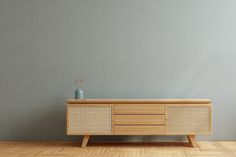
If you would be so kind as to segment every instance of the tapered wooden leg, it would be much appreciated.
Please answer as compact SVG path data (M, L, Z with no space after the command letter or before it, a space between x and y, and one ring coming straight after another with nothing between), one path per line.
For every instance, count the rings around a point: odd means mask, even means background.
M84 135L81 147L86 147L88 142L90 138L90 135Z
M189 143L192 147L196 148L199 147L199 146L196 141L195 139L195 135L187 135L188 141L189 139Z

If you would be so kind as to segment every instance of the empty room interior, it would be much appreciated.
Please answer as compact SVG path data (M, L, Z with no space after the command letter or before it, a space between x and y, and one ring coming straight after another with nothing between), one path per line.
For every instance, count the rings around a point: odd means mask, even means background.
M0 157L119 157L236 157L236 99L234 99L236 91L236 27L236 0L230 0L0 0Z

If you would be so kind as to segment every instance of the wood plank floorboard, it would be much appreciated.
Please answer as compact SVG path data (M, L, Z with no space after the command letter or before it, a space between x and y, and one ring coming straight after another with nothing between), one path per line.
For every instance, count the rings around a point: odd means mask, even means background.
M89 143L87 147L83 148L80 147L81 143L72 142L54 141L0 141L0 157L236 157L236 141L215 141L211 142L205 141L198 141L200 148L195 148L189 147L188 143L112 143L98 144Z

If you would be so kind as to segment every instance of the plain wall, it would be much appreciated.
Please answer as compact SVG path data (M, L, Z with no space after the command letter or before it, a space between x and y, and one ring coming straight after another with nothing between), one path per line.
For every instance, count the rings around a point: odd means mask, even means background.
M18 139L31 140L55 140L76 139L77 137L68 138L65 134L65 102L67 98L73 98L74 90L73 80L77 76L83 76L85 80L84 90L86 98L209 98L213 100L213 136L203 137L199 139L226 140L236 140L236 60L236 0L231 0L0 0L0 140L14 140ZM153 140L153 137L97 137L98 139L129 140L135 138L142 140ZM154 140L160 140L157 136Z

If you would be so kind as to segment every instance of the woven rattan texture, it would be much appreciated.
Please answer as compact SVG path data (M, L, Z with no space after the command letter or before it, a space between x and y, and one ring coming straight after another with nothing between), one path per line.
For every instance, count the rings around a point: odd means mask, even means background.
M98 134L102 134L111 133L112 127L112 108L109 106L82 106L80 107L69 107L69 125L68 132L71 134L79 134L81 133L90 134L94 133Z
M195 104L191 105L177 105L179 106L173 105L167 105L167 114L166 133L169 134L184 134L182 135L189 134L210 134L211 132L211 109L209 106L197 105L193 105Z

